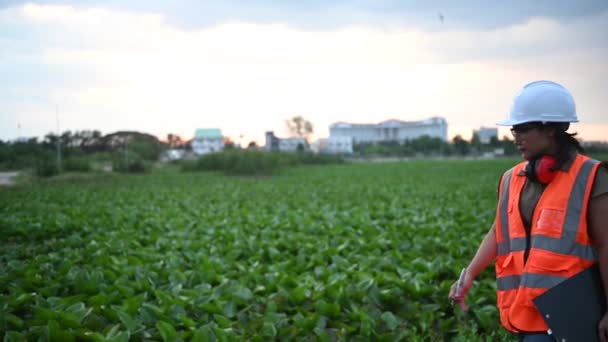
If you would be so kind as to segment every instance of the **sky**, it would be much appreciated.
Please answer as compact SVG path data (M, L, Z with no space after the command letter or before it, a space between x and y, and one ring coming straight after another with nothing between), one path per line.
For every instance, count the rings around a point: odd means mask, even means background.
M608 1L603 0L423 1L389 0L314 0L308 1L248 0L217 1L209 0L50 0L38 1L0 0L0 140L39 136L65 130L99 130L105 134L121 130L133 130L153 134L162 139L171 132L189 140L197 128L217 128L238 143L264 142L264 132L271 130L279 137L288 136L285 120L300 114L314 125L313 139L327 137L333 122L376 123L389 119L414 121L436 116L447 118L449 139L458 134L469 139L474 128L491 127L507 116L513 96L528 82L545 79L563 84L574 95L580 122L570 128L584 140L608 140ZM499 128L499 136L508 135L508 128Z

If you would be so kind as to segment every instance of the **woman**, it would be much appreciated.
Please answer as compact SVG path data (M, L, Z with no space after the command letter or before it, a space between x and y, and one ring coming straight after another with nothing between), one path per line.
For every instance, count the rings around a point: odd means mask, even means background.
M567 133L570 122L578 122L573 98L567 90L559 84L548 81L538 81L526 85L514 99L508 119L497 124L510 126L518 149L525 160L503 174L500 181L496 219L480 245L476 254L466 269L460 284L454 283L448 296L466 309L465 298L474 280L492 261L496 261L495 266L497 278L497 301L502 325L510 331L517 334L520 341L553 341L553 337L547 334L548 328L531 301L554 285L556 278L559 283L598 262L604 288L608 290L608 172L605 165L582 154L583 150L573 134ZM608 312L598 324L598 333L602 342L606 342L608 338Z

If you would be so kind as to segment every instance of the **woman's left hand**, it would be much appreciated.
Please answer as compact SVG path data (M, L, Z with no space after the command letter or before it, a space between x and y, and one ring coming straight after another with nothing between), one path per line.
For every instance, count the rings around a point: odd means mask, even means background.
M598 333L600 340L600 342L608 342L608 311L600 321L598 325Z

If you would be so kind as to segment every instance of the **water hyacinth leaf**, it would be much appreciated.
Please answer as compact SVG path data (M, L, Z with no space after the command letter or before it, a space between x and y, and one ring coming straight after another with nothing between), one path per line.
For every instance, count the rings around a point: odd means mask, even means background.
M327 332L324 329L317 327L314 330L314 334L318 337L320 341L324 342L328 342L331 340L330 337Z
M171 342L176 341L177 337L177 334L175 329L172 325L168 323L163 321L159 321L155 325L164 342Z
M108 342L128 342L130 338L130 336L128 332L120 331L122 332L116 332L112 337L108 338L107 339Z
M231 325L231 321L226 317L222 315L218 314L214 314L213 317L218 326L224 329L229 328Z
M74 315L78 320L78 324L81 324L82 322L93 310L92 308L87 308L84 303L80 302L78 302L66 308L65 311Z
M152 317L156 319L161 319L165 318L165 316L163 310L159 307L153 304L149 303L144 303L142 306L142 313L147 313L147 315Z
M26 337L23 333L15 331L8 331L4 336L3 342L23 342L27 341Z
M277 330L275 326L272 322L264 322L261 333L262 336L267 337L276 337L277 334Z
M71 328L78 328L80 325L81 319L76 315L71 313L65 312L57 312L57 314L62 325Z
M305 300L307 299L310 294L310 291L306 288L302 287L298 287L289 293L289 301L296 305L301 303Z
M50 309L42 307L36 307L35 310L33 320L36 326L37 325L44 325L46 322L57 319L58 315L56 312Z
M129 315L135 315L143 303L144 303L146 299L146 295L147 294L143 293L138 295L126 298L123 303L124 309Z
M17 310L19 309L23 306L28 304L32 302L33 298L33 294L31 293L22 293L15 298L9 301L9 308L10 306L13 310Z
M387 325L390 331L394 331L399 325L399 323L398 319L394 316L392 312L387 312L383 313L381 317L382 319Z
M9 330L10 329L22 329L24 325L24 323L22 319L13 314L9 313L5 313L4 312L3 317L0 318L0 328L2 328L2 323L7 324Z
M242 302L246 302L252 299L253 298L253 294L250 289L249 289L245 287L239 287L233 294L234 297Z
M125 328L132 334L136 331L137 326L135 320L127 313L119 308L115 307L113 309L119 319Z
M181 316L179 319L185 327L192 329L196 326L196 322L192 319L186 316Z
M200 306L202 310L208 313L213 314L222 314L223 312L223 310L215 303L205 303Z
M209 325L205 325L196 331L193 336L191 340L191 342L210 342L217 341L217 339L213 330Z
M234 301L229 301L224 304L223 309L222 311L225 316L231 318L235 317L237 310L237 309L236 305Z
M323 301L319 301L317 304L317 310L323 315L330 317L336 317L340 314L341 310L340 305L336 303L327 303Z
M49 341L65 341L67 342L75 340L74 336L67 331L61 328L58 322L54 320L50 320L47 324L46 328L47 330L47 337Z

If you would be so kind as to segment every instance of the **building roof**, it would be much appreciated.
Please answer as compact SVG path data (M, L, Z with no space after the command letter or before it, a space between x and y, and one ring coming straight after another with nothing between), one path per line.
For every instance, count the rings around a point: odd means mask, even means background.
M364 127L369 128L374 127L378 128L391 127L410 126L415 125L433 125L442 124L447 125L446 119L442 117L435 116L427 119L416 121L405 121L393 118L376 123L371 124L369 123L350 123L342 121L331 124L329 128L349 128Z
M209 139L220 138L220 139L223 137L220 129L216 128L207 128L203 129L196 129L195 134L195 139Z

